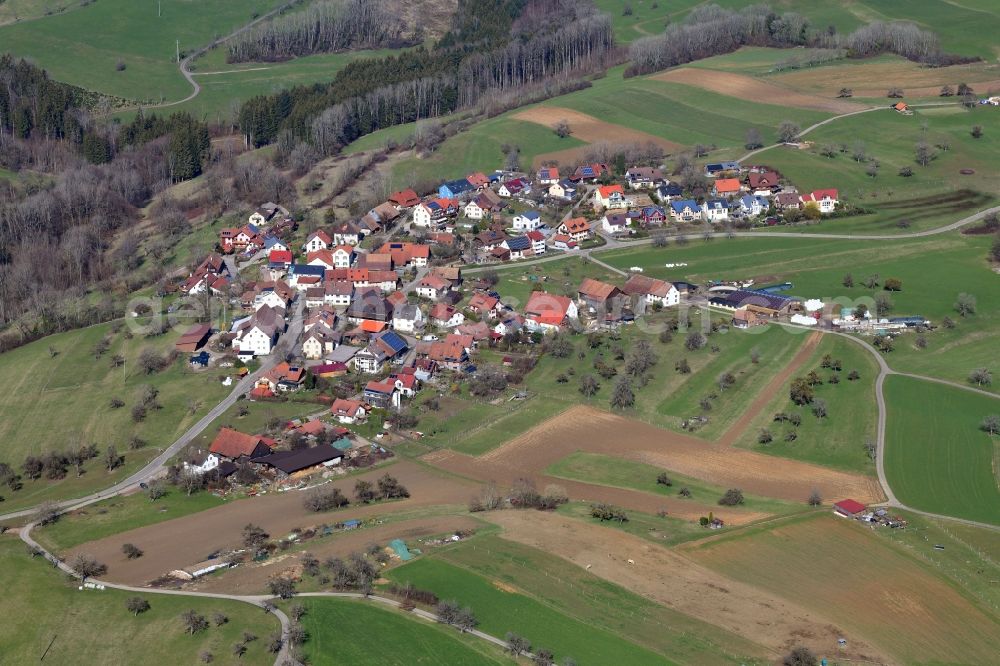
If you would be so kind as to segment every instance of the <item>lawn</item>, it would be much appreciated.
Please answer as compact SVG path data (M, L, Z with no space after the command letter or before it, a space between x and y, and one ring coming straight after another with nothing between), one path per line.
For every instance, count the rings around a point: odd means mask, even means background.
M41 19L0 27L0 43L5 51L30 58L47 70L54 79L110 95L143 102L180 99L191 93L191 87L180 74L176 59L177 40L182 54L209 43L216 36L226 34L279 4L279 0L249 0L237 3L220 0L161 0L162 15L157 16L157 3L141 3L130 0L101 0L75 10ZM124 71L116 71L117 62L125 63Z
M885 458L886 472L890 485L900 501L917 509L1000 525L1000 479L997 475L1000 458L1000 440L980 430L979 425L988 414L1000 414L1000 400L912 378L889 376L885 384L888 415Z
M585 258L573 255L569 255L563 258L525 266L514 265L508 268L497 269L499 280L495 287L503 302L516 310L522 309L536 288L553 294L569 296L575 299L581 282L587 277L611 283L620 284L624 282L623 277Z
M761 525L681 546L684 554L719 573L779 595L818 614L850 632L857 633L902 663L986 663L994 660L1000 648L1000 624L995 613L892 541L878 537L869 527L824 512ZM817 656L835 658L836 654L822 653Z
M373 602L328 598L304 598L298 601L308 610L301 622L310 637L302 648L313 666L349 664L363 666L427 664L455 666L514 663L499 648L477 638L462 635L456 630L387 608ZM378 637L373 642L360 637Z
M576 452L552 464L544 471L550 475L582 482L629 489L668 496L676 496L682 487L691 491L691 501L706 505L714 505L725 492L725 488L711 485L700 480L668 472L672 485L668 486L657 483L657 476L665 470L649 464L598 454ZM745 504L726 510L778 513L802 510L802 504L793 504L772 499L745 494Z
M491 581L500 598L530 596L549 609L549 614L561 614L610 632L632 643L666 655L671 659L687 664L756 663L761 647L724 630L648 600L615 584L597 577L555 555L496 536L478 536L473 540L439 552L434 556L460 569L464 576L475 574ZM544 635L546 624L526 635L538 644L551 647ZM591 663L582 650L570 652L580 664ZM623 658L613 663L628 663ZM697 528L703 537L705 530Z
M164 371L146 376L138 367L137 359L144 348L150 347L162 354L172 348L180 332L174 330L152 339L138 334L126 341L125 332L111 333L111 324L103 324L50 336L4 354L0 363L0 379L8 390L0 406L0 460L19 470L24 457L94 443L102 453L111 444L125 457L125 465L109 475L98 460L88 462L81 478L72 469L63 481L25 480L22 490L6 493L5 511L49 499L74 497L120 480L168 445L230 391L218 381L219 371L196 372L189 369L184 354ZM136 424L129 414L145 384L157 389L160 409L150 409L145 419ZM109 351L96 360L93 353L94 344L108 334L112 338ZM127 443L133 434L147 443L139 450L128 450ZM112 368L111 357L119 353L127 359L123 368ZM109 404L112 397L120 398L126 405L116 410Z
M795 406L789 398L789 387L793 378L786 382L736 444L763 453L805 461L847 471L874 474L874 465L865 448L866 441L875 441L877 413L874 389L877 367L869 352L853 342L838 336L826 335L796 377L805 376L810 371L816 371L824 383L814 387L816 397L826 403L828 416L824 418L815 417L808 406ZM780 413L800 415L801 425L796 427L787 422L774 422L774 415ZM822 358L827 354L841 362L843 370L839 372L821 367ZM772 434L773 442L761 445L757 437L764 428ZM861 379L848 382L847 375L854 369L858 370ZM785 435L794 430L797 436L794 441L785 441ZM839 383L831 384L828 380L836 374Z
M126 496L120 496L91 505L63 516L55 523L35 529L32 534L46 548L55 552L64 552L78 545L143 526L166 521L216 507L225 502L217 496L207 492L198 492L188 497L180 488L168 487L167 495L154 502L149 500L145 493L138 493Z
M596 7L611 17L616 41L624 44L649 35L661 33L667 23L676 21L677 17L699 3L698 0L664 0L660 3L656 0L595 0Z
M638 247L599 253L599 259L622 269L632 266L644 266L646 275L666 279L686 279L700 284L714 279L733 280L756 279L758 285L792 281L791 295L819 299L852 308L860 302L872 306L870 299L881 289L868 289L859 284L866 276L897 277L903 281L903 291L891 293L892 305L891 316L923 315L939 327L926 335L927 345L923 350L915 345L916 336L909 332L899 339L888 359L892 368L964 382L972 368L987 366L998 372L995 350L1000 346L1000 283L985 259L991 238L962 236L956 233L925 238L874 243L865 241L806 238L758 238L691 242L683 247L673 244L666 248ZM962 319L953 309L958 293L971 293L977 300L977 314ZM854 288L845 288L841 280L849 272L855 280ZM687 268L665 269L664 263L686 262ZM945 316L957 322L952 330L940 325Z
M125 600L136 594L109 590L77 590L78 581L69 581L41 558L31 559L26 553L24 544L15 537L0 537L0 582L5 594L4 609L5 620L0 628L0 642L3 646L2 662L12 664L38 663L44 654L44 663L104 666L122 666L141 663L158 664L197 663L202 652L212 652L215 664L270 665L275 657L267 651L266 642L271 634L279 629L277 619L248 604L222 600L189 598L156 594L138 594L149 602L151 609L135 618L125 607ZM184 632L180 615L192 608L209 618L217 611L224 613L230 621L220 627L214 626L193 636ZM246 654L239 660L232 653L232 646L241 639L244 631L249 631L260 638L249 643Z
M463 606L471 606L479 622L479 628L492 635L503 636L510 631L528 638L535 647L547 647L560 659L570 655L582 665L611 663L648 664L671 663L663 656L634 644L613 632L575 619L552 609L530 597L484 577L437 559L424 558L394 569L386 574L390 579L402 584L410 582L417 588L433 591L440 599L455 599Z

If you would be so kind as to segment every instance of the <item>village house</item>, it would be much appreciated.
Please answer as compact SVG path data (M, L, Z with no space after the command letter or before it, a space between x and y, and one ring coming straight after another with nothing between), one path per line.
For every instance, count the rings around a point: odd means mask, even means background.
M680 292L672 283L642 275L631 275L622 288L623 293L633 298L635 302L650 305L657 303L664 307L679 305Z
M730 197L739 194L742 188L741 181L737 178L719 178L714 182L712 191L714 196L719 197Z
M312 327L305 335L301 348L302 354L306 359L313 360L319 360L327 358L335 350L339 343L342 335L337 331L333 330L324 323L320 323Z
M388 202L394 205L399 210L411 208L420 203L420 198L413 189L406 189L389 195Z
M560 178L558 167L544 167L539 169L536 175L536 181L541 185L551 185L559 182Z
M801 208L802 204L800 196L797 192L787 192L783 191L774 196L774 203L777 209L782 211L787 210L797 210Z
M482 191L473 199L467 203L463 210L465 216L470 219L479 220L499 212L508 205L498 195L491 190L487 190Z
M674 199L683 196L683 189L678 183L667 183L656 188L655 196L661 203L668 203Z
M395 382L392 378L386 378L382 380L371 380L367 382L363 390L363 397L365 401L373 407L387 409L391 407L398 409L401 405L400 394L397 392Z
M647 189L654 188L663 183L664 179L661 170L653 167L631 167L626 172L626 181L631 189Z
M408 333L414 333L423 328L424 319L422 310L415 304L407 303L393 309L392 328L395 330Z
M571 320L575 320L579 313L576 305L570 298L541 291L533 291L524 309L524 325L530 330L536 330L544 332L559 330Z
M528 211L514 216L512 220L512 225L514 230L522 232L532 231L538 229L542 224L541 214L536 211Z
M439 196L442 198L453 199L460 198L464 196L469 196L477 190L476 186L471 183L465 178L445 182L439 186Z
M305 368L291 365L287 362L282 362L265 373L255 384L255 388L266 388L270 395L274 395L279 391L285 392L297 390L301 387L306 375Z
M694 199L672 200L669 205L671 217L678 221L687 222L693 221L701 217L701 208Z
M392 258L392 262L395 267L412 266L419 268L427 266L430 256L430 247L427 245L408 242L401 242L392 241L383 244L374 254L390 255Z
M756 196L763 196L768 197L781 189L780 176L777 172L771 171L751 171L747 177L747 183L752 194Z
M526 232L525 236L531 241L533 255L538 256L546 253L546 238L544 234L537 230Z
M494 319L498 318L502 309L502 304L499 298L479 292L472 294L467 306L467 308L477 315L482 318Z
M330 411L333 416L338 422L346 424L359 424L364 423L371 408L364 403L356 400L336 399L331 405Z
M450 198L439 198L422 202L413 209L413 226L428 228L435 228L439 229L444 226L447 219L457 215L459 208L459 200Z
M577 187L573 182L567 179L565 179L549 185L548 194L550 197L568 200L572 199L577 194Z
M468 360L468 352L462 344L454 339L445 341L425 342L418 345L418 355L434 363L439 367L458 372Z
M356 371L371 374L380 373L385 364L401 358L408 348L406 340L396 332L388 330L374 336L366 347L355 354L353 361Z
M702 214L705 220L712 223L723 222L729 220L729 202L725 199L718 198L708 200L701 205Z
M230 285L229 278L229 267L220 255L212 253L208 255L181 286L180 290L186 294L193 295L204 293L209 293L220 295L227 293Z
M488 252L502 245L508 239L507 235L494 229L488 229L477 234L474 240L475 245L481 252Z
M666 224L668 217L666 212L662 206L644 206L640 212L640 219L643 227L659 227Z
M531 190L530 185L524 178L515 178L502 182L497 191L501 197L508 198L529 194Z
M601 223L602 230L607 234L616 235L624 235L632 232L629 219L623 212L615 212L613 213L608 213L602 218Z
M505 311L501 312L500 320L493 328L494 333L501 337L521 331L525 326L525 320L523 316L515 312Z
M249 435L227 427L222 427L210 445L209 452L223 459L234 461L254 460L272 452L272 447L264 437L257 435Z
M598 163L588 164L578 166L570 178L573 182L580 182L585 181L595 183L602 177L610 174L610 169L606 164Z
M741 166L738 162L732 161L726 161L728 162L712 163L706 164L705 171L706 176L715 177L728 172L739 174L742 170Z
M533 243L527 236L524 235L506 239L502 246L509 254L506 259L514 260L521 259L529 256L533 256Z
M555 250L570 251L578 249L579 247L578 243L566 234L555 234L552 238L552 245Z
M579 217L575 218L571 218L561 223L557 229L559 233L564 234L577 243L581 243L590 237L592 232L591 225L585 218Z
M629 203L625 196L624 191L621 185L614 184L614 185L599 186L595 191L594 196L594 204L595 208L613 209L627 208Z
M464 315L454 307L445 303L437 303L430 311L429 315L431 324L443 328L452 328L462 324L465 319Z
M353 222L349 221L345 221L334 226L332 230L332 242L336 245L345 245L358 246L363 238L363 234L359 226Z
M751 217L756 217L766 212L770 208L770 203L765 198L747 194L739 199L739 210L744 216Z
M442 297L450 290L451 286L448 281L434 274L428 274L419 281L416 287L416 294L420 297L432 300L436 300Z
M333 243L333 239L323 230L318 230L311 233L307 238L302 250L308 253L309 252L314 252L318 250L324 250L330 247Z
M828 214L833 212L838 204L838 189L823 189L813 191L802 196L801 201L803 205L814 203L818 207L820 214Z
M231 346L242 355L260 356L269 354L277 340L279 334L285 330L285 310L267 305L263 305L250 316L234 324L234 338Z
M463 280L461 272L461 266L455 265L449 266L437 266L431 269L431 274L436 275L448 281L453 290L457 288L462 284Z

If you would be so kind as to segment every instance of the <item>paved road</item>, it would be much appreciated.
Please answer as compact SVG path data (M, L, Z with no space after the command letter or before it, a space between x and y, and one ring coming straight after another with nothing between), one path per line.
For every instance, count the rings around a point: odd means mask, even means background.
M282 610L272 604L277 599L272 595L238 595L218 593L163 589L131 586L90 578L88 582L103 585L108 588L145 595L167 595L218 599L246 603L256 606L274 615L281 625L282 647L275 659L275 666L294 663L289 649L288 638L291 620ZM80 578L71 567L40 545L31 535L31 530L36 526L32 523L20 528L19 535L25 544L41 553L50 562L59 569L74 578ZM364 595L360 593L340 592L311 592L297 595L298 597L363 599L395 608L399 608L403 605L396 600L375 595ZM464 632L503 648L507 647L506 641L495 636L474 629ZM416 608L409 612L431 622L440 622L440 617L431 612ZM532 653L524 653L527 658L533 658Z

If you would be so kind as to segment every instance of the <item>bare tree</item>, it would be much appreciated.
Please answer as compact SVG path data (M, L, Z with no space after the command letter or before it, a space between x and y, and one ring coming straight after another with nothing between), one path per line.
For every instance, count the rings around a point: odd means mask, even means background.
M137 616L141 613L148 611L150 608L148 601L140 597L131 597L126 600L125 606L127 610Z
M801 131L800 125L790 120L785 120L778 126L778 139L779 143L794 143Z

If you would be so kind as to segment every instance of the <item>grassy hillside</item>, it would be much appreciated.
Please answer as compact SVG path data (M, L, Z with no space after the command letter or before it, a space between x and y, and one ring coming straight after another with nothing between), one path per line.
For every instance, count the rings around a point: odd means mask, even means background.
M73 469L63 481L25 480L23 489L14 493L4 492L6 510L37 503L54 496L70 497L82 494L89 489L106 486L138 467L170 443L229 392L219 383L217 371L191 372L184 356L162 372L145 376L136 363L143 348L150 347L163 354L172 347L180 332L176 330L155 338L145 339L140 335L126 341L124 331L112 335L109 323L47 337L4 354L0 360L0 379L8 389L0 408L0 459L19 469L26 454L40 455L53 450L61 451L94 442L102 453L108 445L115 445L125 457L125 466L108 475L98 459L88 462L84 476L78 477ZM163 408L149 410L144 421L134 424L130 412L143 385L153 386L160 392L156 400ZM100 358L94 358L93 346L107 334L112 340L109 351ZM137 451L127 450L127 442L134 433L148 444ZM111 358L118 353L126 357L124 368L112 368ZM126 405L114 410L109 403L114 396L124 401Z
M988 414L1000 414L1000 400L974 394L950 387L905 377L888 377L885 387L888 409L886 455L886 472L891 486L901 501L917 509L1000 525L1000 478L997 474L1000 457L1000 440L980 430L979 425Z
M78 581L69 581L41 558L30 559L21 540L8 536L0 538L0 583L5 591L5 620L0 627L0 641L3 645L3 662L14 664L38 663L44 654L44 663L104 666L124 666L140 663L197 663L202 652L212 652L214 664L264 665L273 663L275 657L267 651L266 642L271 634L280 628L276 619L247 604L235 602L178 597L153 594L140 595L150 603L150 610L135 617L125 609L125 600L135 594L110 590L77 590ZM185 632L180 616L191 608L209 618L216 610L228 616L228 622L220 627L214 626L193 636ZM246 654L240 659L232 654L232 645L241 640L244 631L249 631L260 638L249 643Z
M462 635L456 630L374 604L355 600L314 598L298 601L308 610L301 623L310 636L303 649L311 664L318 666L331 666L343 664L379 666L385 665L444 664L451 666L472 666L482 664L506 664L515 662L503 654L499 647L489 645L480 639ZM379 636L376 642L362 640L361 636Z
M178 100L190 94L191 87L180 74L175 58L178 39L182 54L201 46L281 4L280 0L252 0L236 3L219 0L160 0L161 14L157 16L157 3L126 0L101 0L73 11L36 20L0 27L0 44L5 51L31 58L54 78L88 89L137 101ZM126 65L125 71L115 71L119 60Z

